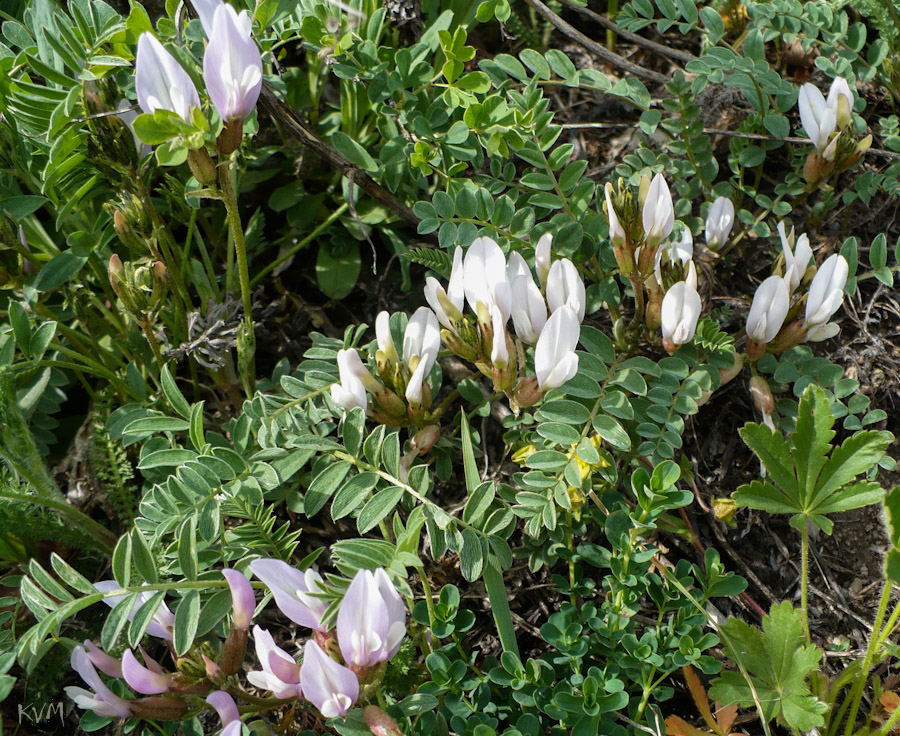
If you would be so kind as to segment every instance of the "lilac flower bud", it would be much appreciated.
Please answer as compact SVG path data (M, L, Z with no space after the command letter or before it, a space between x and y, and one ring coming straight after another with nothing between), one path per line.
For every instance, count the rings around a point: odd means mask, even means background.
M232 595L233 613L233 623L236 628L248 630L256 607L254 591L250 583L242 573L231 569L223 569L222 573L228 583Z
M346 663L353 669L364 669L390 659L396 654L406 633L406 607L401 597L383 569L378 569L373 573L368 570L359 570L348 588L340 607L337 620L337 631L341 652Z
M123 677L121 660L111 656L98 647L91 640L85 640L84 645L88 658L93 665L102 672L112 677L121 679Z
M780 330L789 309L790 296L786 281L781 276L770 276L756 290L747 319L746 330L748 337L758 344L764 344L773 340Z
M370 705L363 708L363 717L370 730L374 736L403 736L403 733L397 724L387 713L377 706Z
M733 226L735 215L734 205L730 198L720 197L713 202L708 214L706 224L706 242L707 248L713 251L718 251L727 240Z
M575 351L580 335L580 321L574 311L567 305L563 305L554 311L544 327L535 347L535 371L539 388L544 391L561 386L576 374L578 367L578 357Z
M126 649L122 659L122 668L124 681L136 692L148 695L157 695L168 691L173 683L172 675L162 673L140 664L131 649Z
M174 615L164 602L158 608L146 630L149 635L172 641L173 637L172 632L175 621ZM138 609L152 597L149 592L138 593L127 620L132 620ZM116 580L106 580L95 583L94 586L99 592L104 593L122 588ZM103 602L112 608L126 596L123 595L104 597Z
M568 259L561 259L553 263L548 274L546 289L547 303L552 314L564 305L569 306L575 314L579 323L583 322L586 306L586 290L582 279L573 263Z
M327 718L342 716L348 712L359 696L359 682L356 675L348 668L339 664L329 657L315 641L309 640L305 644L303 661L300 671L300 675L303 682L303 695L310 702Z
M273 638L268 632L257 625L253 629L253 635L257 657L263 670L252 671L248 673L247 678L252 684L261 689L270 691L278 698L286 700L300 697L302 693L300 683L300 669L293 657L276 645Z
M177 114L186 122L190 122L192 107L200 107L199 96L191 78L152 33L146 32L139 37L135 65L135 82L138 99L141 109L146 113L151 114L158 109L168 110Z
M76 646L71 655L71 666L91 688L90 690L74 686L66 687L65 692L75 703L79 708L92 710L96 715L103 717L118 717L125 718L131 715L129 703L116 695L104 684L91 661L86 650L80 646Z
M233 698L225 691L220 690L212 692L206 699L206 702L216 710L223 724L223 729L220 736L240 736L242 731L239 711Z
M328 606L324 600L310 594L320 591L321 576L311 569L302 572L280 560L274 559L258 559L250 563L252 573L263 582L272 592L277 606L287 617L296 623L324 633L328 630L321 624L321 619Z
M251 35L252 22L246 10L239 14L228 4L222 3L215 9L210 40L203 59L204 75L208 93L224 122L235 120L243 121L254 109L262 87L262 63L259 50Z

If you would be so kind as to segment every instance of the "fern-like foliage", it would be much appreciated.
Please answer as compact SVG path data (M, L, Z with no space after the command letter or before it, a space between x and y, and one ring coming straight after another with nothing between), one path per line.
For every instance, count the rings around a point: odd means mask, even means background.
M228 535L230 543L236 543L242 555L250 549L266 557L273 557L284 560L290 560L302 532L299 528L292 531L290 521L277 526L273 506L265 504L255 504L245 497L233 497L223 505L223 511L227 514L247 522L229 531Z
M5 492L20 496L28 493L28 488L17 480L4 468L0 468L0 571L26 562L38 554L40 543L51 541L55 543L78 548L86 548L92 546L91 542L84 533L79 531L77 527L67 523L49 509L33 504L29 504L2 498Z
M412 262L416 263L436 272L445 279L449 278L452 267L452 258L450 254L443 250L427 248L410 248L407 255Z
M102 406L92 425L92 433L90 453L91 466L95 477L116 515L126 527L132 526L135 518L136 504L136 495L133 481L134 473L133 468L121 443L112 440L106 425L108 413Z
M849 5L867 19L878 32L878 36L887 43L892 55L900 54L900 12L895 8L895 4L889 0L839 0L835 9L845 7Z

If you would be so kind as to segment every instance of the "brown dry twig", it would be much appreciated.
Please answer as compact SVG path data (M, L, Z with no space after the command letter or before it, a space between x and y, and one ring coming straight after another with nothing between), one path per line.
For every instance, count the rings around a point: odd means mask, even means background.
M775 138L777 137L713 128L703 128L703 134L710 135L717 135L761 141L783 142L808 145L812 142L807 138L797 137ZM597 122L595 123L577 123L560 125L565 130L575 130L633 128L639 127L639 123L627 122ZM876 148L868 148L867 153L891 160L900 160L900 154Z
M561 0L565 6L587 17L612 31L621 38L629 42L665 57L686 63L699 58L688 52L672 48L645 38L637 34L622 29L614 22L607 17L582 6L576 4L568 0Z
M633 75L658 84L666 84L670 79L664 75L644 68L610 51L600 44L594 41L576 29L551 10L540 0L526 0L526 2L553 24L560 31L608 63L620 69Z
M348 177L370 197L397 215L410 226L417 227L420 220L405 203L377 183L366 173L333 147L306 124L295 111L280 100L269 85L264 84L259 100L260 108L286 132L296 140L319 155L343 175Z

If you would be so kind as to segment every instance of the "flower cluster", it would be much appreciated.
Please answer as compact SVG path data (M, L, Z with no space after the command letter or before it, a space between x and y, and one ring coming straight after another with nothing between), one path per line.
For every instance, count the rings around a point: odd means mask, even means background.
M422 307L409 319L403 336L401 361L394 343L390 326L390 314L381 311L376 320L376 333L377 341L376 366L383 383L373 376L355 349L340 350L337 357L340 381L331 387L331 395L335 402L346 411L359 407L381 423L393 426L408 424L423 424L434 399L426 379L435 363L440 347L440 334L437 319L428 307ZM375 407L369 405L368 392L374 397Z
M643 176L636 203L631 190L620 181L617 189L609 182L605 188L605 209L609 225L609 235L621 273L632 281L639 307L643 304L643 290L647 290L647 304L642 317L646 326L653 330L660 328L664 347L670 352L693 339L702 309L702 303L698 290L696 266L693 261L694 247L692 233L686 225L680 223L680 232L675 239L669 239L677 229L671 193L662 174L657 174L653 179ZM719 197L711 204L706 223L706 246L711 251L718 251L728 239L735 217L734 205L729 198Z
M374 358L381 381L374 377L355 349L340 350L337 357L340 381L331 387L332 399L345 410L362 407L371 418L394 427L406 424L423 425L435 418L427 413L432 403L432 391L425 380L436 360L442 343L457 356L474 363L482 373L492 379L495 390L506 393L515 408L531 406L549 390L560 386L577 373L578 358L575 352L586 307L586 289L576 267L569 259L551 260L552 237L548 233L540 239L535 249L538 283L522 255L513 251L507 260L497 242L487 237L476 238L466 252L456 247L449 282L445 289L435 277L427 277L424 295L430 307L419 308L409 320L403 337L402 358L395 347L387 311L379 314L376 320L377 353ZM526 346L534 346L535 377L524 375ZM511 318L515 334L507 329ZM464 314L467 303L473 315ZM369 403L369 393L375 405Z
M829 320L843 303L843 290L849 274L849 265L841 254L833 254L817 269L813 262L813 253L806 235L795 236L793 228L787 233L784 223L780 223L778 229L782 244L782 257L776 263L776 272L762 282L756 290L746 322L747 354L753 361L767 352L780 352L805 341L821 341L836 336L841 328ZM809 283L808 294L801 287ZM805 302L804 317L799 316Z
M525 260L518 252L512 252L507 260L496 241L486 237L476 238L463 256L462 248L455 249L450 279L446 289L433 277L427 278L424 294L442 326L441 339L454 354L473 363L485 375L492 379L495 390L505 392L517 407L531 406L548 390L561 386L577 373L578 358L575 352L586 307L585 287L576 267L569 259L551 260L552 235L544 234L534 250L538 284ZM534 346L535 377L522 375L526 346ZM511 317L516 338L507 329ZM466 303L475 318L464 314Z
M854 103L854 95L847 80L837 76L833 81L826 98L818 88L808 83L801 87L798 97L799 112L803 128L816 150L809 156L804 168L804 175L811 188L834 173L839 173L855 165L872 144L871 134L858 142L853 138L850 128Z
M380 680L386 664L397 652L406 633L406 605L384 570L360 570L349 584L338 611L336 626L332 631L322 623L328 605L322 597L324 579L313 570L300 571L277 559L256 559L250 565L250 571L269 588L280 611L295 623L313 630L313 636L304 644L301 664L276 644L269 631L254 625L252 633L260 668L246 674L250 684L283 700L305 699L325 717L344 716L363 694L367 699ZM137 717L164 720L181 718L189 706L184 696L208 695L206 702L220 714L225 736L240 734L241 725L234 699L222 689L227 684L234 694L235 675L241 670L256 604L253 588L243 573L228 569L221 571L231 591L233 612L230 634L218 652L203 644L195 644L190 653L176 659L177 671L169 672L140 646L139 655L127 648L119 660L88 641L72 650L71 665L90 688L70 687L65 690L78 706L104 717ZM172 651L175 618L164 602L156 610L145 633L165 640ZM131 691L145 697L128 698L115 694L98 672L124 682ZM150 599L150 593L136 595L129 619ZM121 587L112 580L94 584L99 591L107 594ZM124 596L111 595L103 600L113 608Z
M311 570L303 574L280 560L255 560L250 566L253 574L269 587L280 610L293 621L314 631L314 637L305 642L303 661L299 666L290 654L276 646L270 634L258 626L253 629L256 652L263 670L248 673L248 680L261 689L270 690L276 697L287 700L302 697L312 703L326 718L344 715L360 696L361 688L373 680L376 671L396 654L406 633L404 602L384 570L359 570L345 594L338 612L336 630L330 631L321 623L327 604L315 594L321 591L322 578Z
M244 120L254 109L262 87L262 64L260 52L251 35L251 19L246 10L238 14L233 7L221 0L202 0L194 3L209 41L203 57L203 75L207 91L225 126L219 141L220 153L230 153L240 145ZM140 108L149 115L158 110L169 110L190 125L194 109L200 107L199 95L189 75L153 34L145 31L139 38L135 64L135 83Z

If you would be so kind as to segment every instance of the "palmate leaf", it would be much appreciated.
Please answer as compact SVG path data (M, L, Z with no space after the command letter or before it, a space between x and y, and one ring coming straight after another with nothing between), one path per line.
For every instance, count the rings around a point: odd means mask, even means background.
M791 525L802 530L808 521L829 535L834 527L826 514L849 510L880 502L883 492L878 484L870 482L850 483L859 475L873 468L882 458L893 437L889 432L861 431L846 440L837 449L832 446L834 417L827 394L819 386L811 385L805 391L800 402L796 427L790 443L780 434L771 432L765 425L749 423L740 430L741 436L763 463L768 473L767 481L756 481L740 487L734 494L734 500L740 505L773 513L792 514Z
M740 664L749 678L749 682L739 672L726 672L712 683L709 696L723 705L735 704L750 707L754 705L754 690L767 718L775 718L792 728L805 732L824 724L823 714L828 709L825 703L812 696L806 682L808 675L817 669L822 653L816 646L805 644L802 613L786 601L772 607L769 614L763 618L762 631L735 618L730 618L722 628L720 633L729 657Z
M796 469L798 486L802 498L811 499L814 493L816 481L832 447L831 442L835 435L833 428L834 419L826 393L818 387L812 385L803 392L800 402L795 430L792 436L792 446Z
M784 492L790 498L796 498L798 490L790 446L786 439L779 434L773 434L769 428L763 424L748 423L738 432L744 441L762 461L770 477Z

